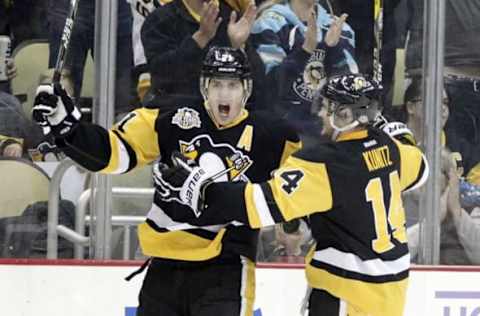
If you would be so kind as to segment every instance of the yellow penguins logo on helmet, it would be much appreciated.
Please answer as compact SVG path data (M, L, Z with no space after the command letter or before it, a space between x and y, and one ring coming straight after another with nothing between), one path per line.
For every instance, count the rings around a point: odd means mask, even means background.
M362 77L355 77L354 80L354 88L357 92L365 87L366 87L366 82L364 78Z

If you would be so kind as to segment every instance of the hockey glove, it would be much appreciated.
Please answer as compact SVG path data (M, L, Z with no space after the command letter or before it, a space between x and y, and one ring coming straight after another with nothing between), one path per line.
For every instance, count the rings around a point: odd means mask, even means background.
M56 137L64 137L76 127L81 118L81 113L65 90L60 84L56 84L52 85L40 85L37 89L32 112L33 119L41 126L45 136L51 133Z
M412 131L408 128L406 124L397 121L393 122L388 122L383 116L379 116L373 125L387 134L405 144L412 145L416 146L417 143Z
M171 156L175 167L168 168L163 164L156 164L153 169L153 174L156 190L163 201L176 201L189 207L197 218L200 217L205 206L204 201L204 196L205 190L213 181L202 168L193 164L178 152L174 152Z

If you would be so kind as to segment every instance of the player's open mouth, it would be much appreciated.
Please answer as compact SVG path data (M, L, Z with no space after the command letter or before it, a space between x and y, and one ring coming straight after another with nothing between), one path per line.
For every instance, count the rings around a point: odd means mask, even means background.
M218 110L220 115L220 116L224 117L228 117L230 109L230 105L226 104L219 104Z

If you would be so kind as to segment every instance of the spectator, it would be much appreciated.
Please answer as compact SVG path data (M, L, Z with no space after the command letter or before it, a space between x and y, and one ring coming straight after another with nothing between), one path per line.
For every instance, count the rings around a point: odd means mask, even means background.
M480 31L480 2L476 0L466 0L462 1L446 0L446 15L445 20L446 24L445 41L445 67L444 71L447 78L445 82L446 89L450 98L450 117L445 128L461 136L475 146L480 142L480 132L478 128L480 124L480 78L480 39L478 35ZM407 15L412 17L408 26L409 38L406 54L406 68L409 76L420 76L422 69L423 34L424 22L423 18L424 6L424 1L408 0L409 8Z
M445 146L452 152L457 164L457 169L460 176L464 176L466 180L473 184L480 185L480 153L477 148L473 146L458 133L454 130L444 129L441 138L442 145ZM404 98L405 101L406 123L420 141L423 137L423 129L424 125L423 112L423 105L421 83L417 80L413 80L406 90ZM442 129L448 121L450 112L449 107L450 99L445 90L442 105Z
M268 102L275 105L278 112L292 123L300 131L303 143L307 146L311 139L318 139L321 129L320 122L311 115L311 105L313 96L324 84L327 76L359 71L354 58L354 34L351 28L345 23L346 15L336 18L329 14L321 5L309 0L275 0L264 3L252 31L252 36L255 46L265 65L268 83L265 93L269 95Z
M7 81L0 81L0 91L6 92L7 93L11 93L11 88L10 86L11 80L17 76L17 69L16 67L13 59L7 59L6 62L6 72L8 79Z
M310 230L306 222L302 220L294 220L290 222L269 227L262 228L259 238L259 246L257 260L261 262L277 262L300 263L304 263L304 258L313 244L313 241Z
M12 39L12 49L25 40L38 39L43 39L47 38L47 24L44 18L47 14L47 0L7 0L3 1L0 1L0 34L9 35Z
M451 172L449 179L449 197L447 201L447 209L451 222L451 224L457 233L458 239L465 253L471 264L480 265L480 230L479 223L470 215L474 212L467 212L459 203L459 180L458 176L455 172ZM478 213L480 209L477 208L473 210Z
M442 151L441 193L440 214L441 229L440 238L440 264L453 265L468 265L480 263L480 249L479 245L480 235L480 230L475 222L468 212L461 207L459 196L459 179L454 158L447 148ZM419 198L421 195L421 189L417 192L409 193L405 198L405 207L406 211L410 216L407 222L407 226L412 223L412 215L417 216L416 220L418 223L418 212ZM408 233L409 247L413 261L418 252L419 234L419 225L416 223L407 229Z
M297 263L305 263L305 257L310 249L314 242L309 228L303 220L293 220L293 221L278 225L275 226L275 241L276 239L275 247L269 261Z
M115 114L127 112L132 108L131 77L133 59L131 31L132 31L132 18L130 9L125 0L118 0L117 46L115 90L116 91L115 100ZM78 9L71 37L69 50L65 65L71 72L74 85L74 92L72 96L78 100L80 96L83 79L83 71L88 52L93 54L94 44L95 5L96 1L92 0L82 0L78 2ZM50 51L49 68L54 68L62 34L65 22L70 6L70 0L50 0L48 8L49 36Z
M211 46L231 46L235 48L240 48L244 46L252 67L254 82L253 98L258 96L263 75L263 64L248 39L254 20L257 8L247 0L238 1L232 0L225 0L205 2L201 0L174 0L158 8L147 17L142 28L142 39L149 68L152 78L152 106L165 108L179 106L175 103L176 97L189 98L195 100L202 100L199 85L200 71L202 60ZM256 106L261 106L260 102L255 102ZM242 11L242 16L238 18Z
M27 121L23 114L20 104L16 98L10 94L10 81L18 74L14 63L12 59L7 59L6 73L9 80L0 83L0 156L9 157L21 157L23 154L23 145L25 136L24 123Z
M24 145L25 139L29 133L28 132L29 123L24 115L19 101L13 96L0 90L0 156L9 157L13 157L20 158L24 153Z
M130 4L133 18L132 31L132 39L134 68L134 77L136 78L137 86L136 84L137 95L140 101L143 100L145 95L150 87L150 83L151 77L147 67L147 64L143 46L141 39L141 29L146 17L158 7L162 4L170 1L144 0L127 0Z
M7 36L11 37L10 27L8 23L9 23L9 17L7 9L10 2L0 2L0 36ZM17 70L13 60L14 59L8 58L6 60L6 74L9 80L5 81L0 81L0 91L11 93L10 84L11 80L17 76Z
M374 0L333 0L334 7L349 15L349 22L355 33L356 47L356 59L361 73L373 74L373 50L375 41L374 32ZM396 51L398 35L395 20L395 12L397 7L401 0L384 0L383 29L382 47L381 56L383 75L382 85L383 87L383 102L384 112L388 113L390 111L393 94L391 91L396 61Z

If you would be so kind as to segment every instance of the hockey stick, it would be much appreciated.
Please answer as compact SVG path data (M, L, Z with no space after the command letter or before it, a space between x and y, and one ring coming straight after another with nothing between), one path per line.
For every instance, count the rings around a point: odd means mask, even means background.
M58 51L56 63L52 80L52 83L56 84L60 82L61 76L69 46L70 38L72 33L73 27L78 5L78 0L70 0L70 6L68 15L66 19L61 39L61 44Z
M382 84L382 72L381 55L383 43L383 15L384 11L383 4L383 0L374 0L374 45L373 68L373 79L377 81L380 84Z

